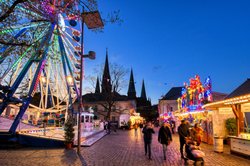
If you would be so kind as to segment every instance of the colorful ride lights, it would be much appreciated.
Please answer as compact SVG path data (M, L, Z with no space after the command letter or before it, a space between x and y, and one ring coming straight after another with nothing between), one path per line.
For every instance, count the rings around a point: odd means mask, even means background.
M74 81L72 76L70 75L69 74L66 78L67 82L70 87L74 86Z

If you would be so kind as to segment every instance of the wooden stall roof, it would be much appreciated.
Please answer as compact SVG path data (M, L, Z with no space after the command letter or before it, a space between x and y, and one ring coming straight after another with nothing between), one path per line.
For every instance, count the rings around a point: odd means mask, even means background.
M209 109L223 107L229 106L235 104L239 104L248 103L250 100L250 94L248 94L246 95L237 97L223 100L221 101L210 103L203 106L204 109Z
M223 100L216 102L210 103L203 106L204 109L209 109L228 106L235 104L241 104L250 102L250 79L248 79L243 83L231 93Z

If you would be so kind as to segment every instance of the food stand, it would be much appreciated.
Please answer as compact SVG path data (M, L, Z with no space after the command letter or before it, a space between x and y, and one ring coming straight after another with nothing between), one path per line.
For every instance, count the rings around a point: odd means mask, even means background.
M129 120L131 121L131 125L132 127L135 123L139 124L144 122L144 118L140 116L140 113L133 113L130 117L130 119Z
M183 119L185 119L189 121L191 127L193 127L195 123L201 124L200 125L203 130L202 141L203 142L210 144L213 144L213 122L212 113L211 111L203 110L196 110L191 112L186 113L182 113L176 114L178 121L180 121Z
M240 86L230 94L228 96L225 100L220 101L204 105L204 108L209 110L213 110L213 114L215 122L217 122L216 129L214 127L214 134L215 136L219 136L226 137L228 133L225 129L225 120L230 117L232 117L236 118L236 135L234 136L229 136L230 140L230 149L231 153L233 153L245 156L249 158L250 156L250 80L248 80Z

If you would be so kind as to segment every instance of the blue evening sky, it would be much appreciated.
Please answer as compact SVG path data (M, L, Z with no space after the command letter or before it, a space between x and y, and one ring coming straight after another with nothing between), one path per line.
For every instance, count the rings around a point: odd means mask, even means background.
M201 81L204 82L207 75L211 77L213 91L225 93L230 93L248 78L250 78L250 0L143 0L110 0L100 2L100 9L102 13L102 17L105 17L109 11L119 9L121 17L125 21L120 25L106 25L103 33L94 33L89 30L85 29L85 52L91 50L95 50L97 54L97 58L95 61L85 60L85 74L90 75L96 65L104 64L106 47L109 51L109 59L111 63L115 62L127 68L133 68L136 85L137 97L141 92L142 79L144 79L146 88L147 96L151 98L153 104L157 104L162 95L166 94L171 87L178 86L182 86L184 82L188 82L189 78L193 77L197 74L201 76ZM121 93L127 94L127 86ZM127 77L129 80L129 73Z

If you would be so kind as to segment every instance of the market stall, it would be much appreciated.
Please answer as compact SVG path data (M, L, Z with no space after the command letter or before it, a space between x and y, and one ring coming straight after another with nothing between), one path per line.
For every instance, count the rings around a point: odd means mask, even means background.
M202 142L208 143L209 144L213 144L213 118L212 113L211 111L203 110L195 110L195 111L184 113L176 113L177 119L177 127L178 125L182 119L186 119L190 123L190 127L193 127L195 123L198 123L201 127L203 129Z
M131 126L135 125L135 123L140 124L144 122L144 118L140 116L140 113L134 113L130 116Z
M250 80L248 80L245 82L230 94L228 96L225 100L220 101L208 104L205 105L204 108L209 110L213 110L214 122L216 122L216 128L214 128L214 135L216 136L227 137L229 134L230 142L231 152L250 157L250 101ZM231 130L227 131L226 127L228 128L228 124L226 125L226 120L229 118L233 118L231 117L235 118L235 132L234 130L233 132L234 128L232 124Z
M178 111L175 111L174 115L177 117L177 124L179 124L182 119L186 119L190 123L190 127L194 126L195 123L197 123L201 126L203 130L202 141L207 143L209 144L213 144L213 127L212 112L210 111L205 110L201 107L206 103L210 102L214 99L213 98L211 90L211 81L210 77L206 78L205 83L203 84L201 83L200 78L197 74L195 78L191 78L189 84L185 83L181 93L183 95L177 100L178 104Z

